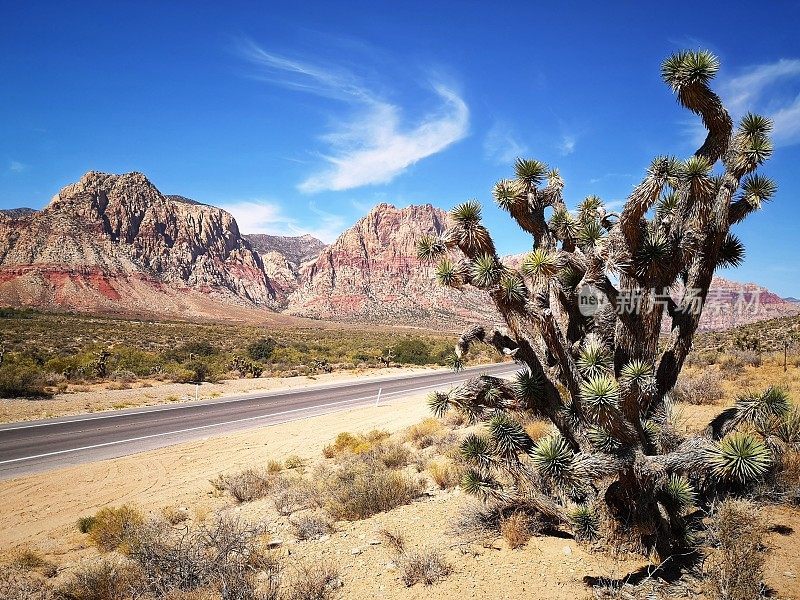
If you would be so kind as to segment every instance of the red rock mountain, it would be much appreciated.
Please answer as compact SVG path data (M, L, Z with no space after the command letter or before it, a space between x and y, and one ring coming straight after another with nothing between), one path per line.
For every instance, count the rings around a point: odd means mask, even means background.
M279 307L281 299L266 275L261 258L240 235L236 222L228 212L179 197L165 197L140 173L117 175L89 172L77 183L63 188L43 210L30 213L0 215L0 304L108 312L126 312L192 316L212 316L224 305Z
M399 209L389 204L379 204L321 253L315 262L308 264L301 272L300 285L290 297L287 313L316 318L372 323L388 323L449 328L477 318L496 319L496 313L488 306L482 293L476 290L462 292L437 286L433 278L433 267L419 263L416 254L416 241L425 234L440 234L446 227L447 213L429 204Z
M380 203L328 247L312 236L289 237L241 234L233 217L223 210L182 197L162 195L142 174L109 175L90 171L77 183L66 187L41 211L22 209L0 211L0 305L21 306L167 317L262 320L289 315L360 323L391 324L457 329L474 320L492 321L498 318L485 294L475 289L457 291L436 286L431 266L418 263L415 242L424 234L438 234L447 227L447 213L429 204L399 208ZM716 277L701 322L701 329L716 329L800 312L800 304L788 302L755 284L741 284ZM507 257L510 265L521 257Z

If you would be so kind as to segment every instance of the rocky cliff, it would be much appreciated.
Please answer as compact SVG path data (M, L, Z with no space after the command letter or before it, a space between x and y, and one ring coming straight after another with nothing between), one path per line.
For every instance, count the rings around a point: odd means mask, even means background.
M317 259L302 269L299 288L290 296L288 310L290 314L319 318L372 323L387 323L448 328L476 318L496 318L494 311L488 307L482 293L476 290L461 292L440 287L435 284L432 267L420 264L416 256L416 241L425 234L440 234L446 227L447 213L429 204L399 209L389 204L379 204L321 253Z
M117 175L89 172L79 182L63 188L42 211L30 213L0 215L0 303L48 308L74 308L87 310L181 314L186 310L192 316L193 305L205 302L275 308L283 301L266 275L261 258L241 235L233 217L221 209L161 194L145 176L139 173Z

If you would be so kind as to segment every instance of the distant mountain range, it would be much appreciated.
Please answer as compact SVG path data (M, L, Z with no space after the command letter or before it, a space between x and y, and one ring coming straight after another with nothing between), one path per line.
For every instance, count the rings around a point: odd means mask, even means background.
M257 321L292 316L367 324L395 324L454 329L474 320L494 320L498 318L484 292L473 289L459 291L439 287L434 283L432 268L417 261L415 245L421 235L441 233L447 226L447 213L429 204L399 209L389 204L379 204L329 246L311 236L242 235L234 218L224 210L178 195L164 195L141 173L118 175L89 172L77 183L63 188L43 210L17 209L0 211L0 305L169 318L201 318ZM703 314L702 329L720 329L756 320L800 313L800 303L794 299L783 299L761 287L715 278L711 291L718 307ZM738 310L744 302L750 311Z

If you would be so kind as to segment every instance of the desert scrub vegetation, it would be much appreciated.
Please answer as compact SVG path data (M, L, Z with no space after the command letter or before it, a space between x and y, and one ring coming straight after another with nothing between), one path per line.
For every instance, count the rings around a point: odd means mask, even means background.
M400 554L399 561L401 572L401 580L407 588L419 583L426 585L432 585L452 574L452 567L439 550L431 549L406 551Z
M38 573L44 577L50 578L55 576L58 571L57 565L43 556L37 551L27 548L17 550L12 553L7 563L7 566L21 571Z
M680 375L672 391L672 399L677 402L698 405L712 405L718 403L724 396L724 392L722 388L722 378L718 371L710 369L705 369L699 374L694 376L685 374Z
M145 521L143 513L136 507L129 505L124 505L117 507L107 507L100 510L88 520L84 519L79 520L78 526L81 531L85 531L91 543L99 549L103 551L119 550L124 552L129 549L134 535Z
M414 364L447 365L452 344L447 333L430 332L411 335L391 328L366 330L347 327L347 335L341 335L341 326L310 328L288 327L270 329L267 335L264 327L201 323L139 320L6 309L0 309L0 348L4 349L0 369L0 397L21 397L37 396L97 382L123 386L150 380L188 382L266 376L297 376L346 369L384 366L381 358L391 354L391 365ZM492 361L487 352L475 360ZM57 339L51 334L55 329L59 332Z
M711 551L706 563L706 582L709 594L714 598L721 600L752 600L764 597L766 591L763 581L765 557L764 547L765 525L756 506L748 501L727 499L715 507L708 530L710 540Z

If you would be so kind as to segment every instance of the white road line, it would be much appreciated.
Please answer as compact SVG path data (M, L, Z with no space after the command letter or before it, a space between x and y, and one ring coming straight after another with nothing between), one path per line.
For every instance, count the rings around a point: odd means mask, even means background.
M250 397L237 397L225 400L219 400L202 403L184 403L171 406L152 408L147 408L143 410L127 412L115 412L111 414L100 415L75 419L43 423L37 423L0 428L0 433L11 431L98 420L131 416L177 410L184 410L189 408L213 406L246 401L261 398L268 399L278 396L289 395L300 392L309 392L322 391L355 385L360 385L385 381L397 381L421 376L418 374L411 374L393 378L384 378L361 382L347 382L295 388L264 393L255 391ZM469 367L470 370L485 369L494 365L485 365L480 367ZM449 374L445 372L428 375L423 373L423 377Z
M274 417L294 413L313 410L348 403L353 403L366 400L372 400L374 394L356 399L352 399L284 411L267 415L262 415L195 427L126 439L76 448L57 451L13 459L0 461L0 465L9 464L29 460L93 449L154 438L184 433L243 422ZM408 390L401 390L384 394L384 397L399 394L405 394L443 385L441 382Z

